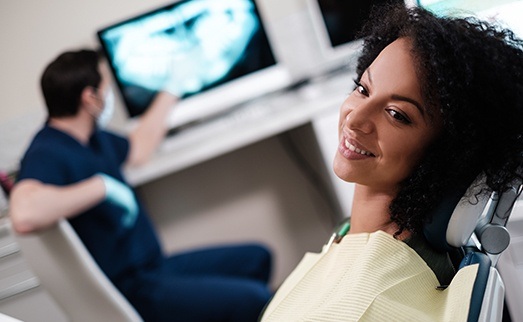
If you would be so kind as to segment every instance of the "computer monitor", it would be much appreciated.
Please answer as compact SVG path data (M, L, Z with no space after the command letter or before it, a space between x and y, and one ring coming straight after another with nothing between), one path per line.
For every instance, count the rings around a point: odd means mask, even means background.
M425 8L437 14L442 15L467 16L473 15L490 22L501 26L510 28L518 37L523 38L523 21L520 16L523 12L523 0L417 0L417 5Z
M354 53L358 51L361 45L358 34L369 16L371 10L373 6L393 2L400 3L404 3L404 0L377 0L357 1L335 0L306 0L313 27L314 33L321 51L322 69L326 70L338 68L341 65L347 64Z
M175 107L169 118L170 127L175 127L212 116L248 99L279 89L290 84L291 80L285 67L276 62L261 14L254 0L181 0L160 8L146 12L103 28L97 31L98 39L107 58L124 103L130 117L141 115L146 109L158 91L167 90L179 95L182 99Z
M272 32L276 49L285 65L290 71L295 80L322 79L324 75L336 70L343 70L343 67L350 67L358 55L362 43L358 38L358 33L369 16L371 8L375 5L390 1L381 0L349 1L345 0L293 0L292 2L281 6L270 14L268 26ZM417 0L392 0L401 3L409 3Z

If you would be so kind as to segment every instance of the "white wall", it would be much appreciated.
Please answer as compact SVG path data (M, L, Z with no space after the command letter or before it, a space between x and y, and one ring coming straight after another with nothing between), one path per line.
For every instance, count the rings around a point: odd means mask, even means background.
M26 113L43 106L38 84L39 78L45 66L50 61L60 53L65 50L82 46L92 46L96 45L95 31L99 28L138 13L168 3L164 0L116 0L110 1L94 0L88 1L44 0L40 1L28 0L0 0L0 42L2 46L0 53L0 60L2 64L2 72L0 76L0 83L2 90L3 106L0 112L0 119L5 120Z

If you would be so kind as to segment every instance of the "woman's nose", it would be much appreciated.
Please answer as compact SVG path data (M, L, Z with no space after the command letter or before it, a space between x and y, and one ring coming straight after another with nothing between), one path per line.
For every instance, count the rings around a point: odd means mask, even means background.
M350 130L357 131L368 134L374 130L375 124L375 113L371 107L366 104L361 104L349 110L346 119L346 125Z

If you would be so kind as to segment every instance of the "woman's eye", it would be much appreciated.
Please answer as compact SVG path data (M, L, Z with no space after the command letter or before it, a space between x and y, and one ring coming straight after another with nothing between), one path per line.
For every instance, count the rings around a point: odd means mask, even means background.
M370 95L369 94L366 88L359 82L355 80L354 79L355 86L356 84L355 90L360 94L366 96Z
M392 109L387 109L387 112L395 119L402 123L406 124L410 124L412 123L409 118L404 115L396 110Z
M361 85L360 84L357 88L357 91L361 94L367 96L368 96L368 94L365 88Z

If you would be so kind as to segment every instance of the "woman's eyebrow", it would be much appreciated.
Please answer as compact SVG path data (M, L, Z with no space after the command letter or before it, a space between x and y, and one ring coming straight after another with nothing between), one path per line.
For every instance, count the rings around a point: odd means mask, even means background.
M393 94L392 96L391 94L391 98L395 100L404 101L410 103L416 107L423 116L425 112L420 103L415 100L411 98L400 95Z
M423 109L422 106L419 102L414 99L401 95L394 94L390 96L392 97L391 98L395 100L404 101L410 103L416 107L422 115L423 117L425 113L424 107ZM372 85L372 74L370 70L370 68L367 68L365 72L366 72L368 80L369 80L369 84Z

